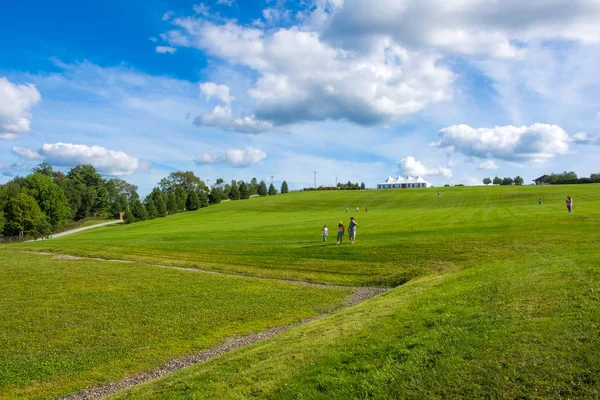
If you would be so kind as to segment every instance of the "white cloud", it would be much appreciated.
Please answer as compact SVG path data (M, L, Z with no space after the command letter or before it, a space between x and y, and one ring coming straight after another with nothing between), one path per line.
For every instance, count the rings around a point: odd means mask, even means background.
M13 152L25 158L30 159L42 160L52 165L64 167L71 167L82 164L92 164L100 173L113 176L129 175L137 170L143 169L144 165L139 161L137 157L130 156L123 152L119 151L110 150L100 146L90 146L75 144L58 142L53 144L44 144L39 150L21 147L13 146Z
M26 147L14 146L12 148L12 152L17 155L26 159L31 160L38 160L43 158L39 153L37 150L30 148Z
M217 0L217 4L230 6L234 4L235 2L235 0Z
M194 161L197 165L218 164L227 164L236 167L248 167L258 163L267 157L266 153L259 149L248 147L244 150L231 148L221 152L207 152L202 155L197 157Z
M498 167L494 161L495 160L486 160L486 161L480 164L479 163L478 169L483 169L487 170L492 169L497 169Z
M41 95L33 84L16 85L11 83L7 78L2 77L0 80L0 139L14 139L18 137L22 134L30 131L31 115L30 109L41 101Z
M152 42L156 43L158 40L156 37L151 37L148 39Z
M243 116L239 118L235 118L232 114L231 105L227 104L223 106L217 106L210 112L203 113L194 119L194 124L198 126L214 127L222 130L229 131L252 134L257 134L276 130L272 123L265 121L256 119L254 115Z
M600 144L600 139L585 132L574 133L571 140L576 144L585 145L597 144Z
M175 11L168 11L164 13L162 17L162 21L167 21L171 19L175 13L173 12Z
M484 185L481 179L469 176L464 180L461 183L467 186L482 186Z
M452 172L449 168L441 167L436 167L430 168L426 167L412 156L408 156L397 163L399 170L400 174L403 175L419 176L428 177L435 177L439 176L448 178L453 176Z
M600 17L600 2L587 0L531 0L526 2L519 0L490 1L480 0L449 0L442 3L436 0L380 0L375 4L370 0L346 0L343 7L333 14L324 29L324 36L327 40L351 47L368 44L371 37L389 36L411 48L431 48L453 54L486 55L501 58L512 58L522 54L522 47L514 42L525 43L540 40L562 39L590 43L600 43L600 29L597 22Z
M230 88L226 85L219 85L215 83L211 82L204 82L199 85L200 89L200 95L208 99L215 98L227 104L231 103L235 98L230 95Z
M528 161L539 162L552 158L557 154L568 154L570 137L560 126L537 123L530 126L497 126L493 128L472 128L467 125L455 125L441 129L438 133L440 140L431 144L432 146L474 157L499 159L516 162L524 162Z
M387 40L382 40L368 53L357 53L334 47L321 41L317 33L304 31L295 27L288 29L280 29L273 32L242 26L229 22L219 25L206 20L191 18L179 18L173 22L181 28L175 40L185 42L227 62L248 67L258 72L258 80L248 93L257 103L252 113L260 120L264 120L275 125L284 125L302 121L347 120L365 125L385 124L405 118L423 109L430 104L450 99L452 95L451 85L455 75L447 68L439 64L439 57L430 53L413 53ZM165 37L173 45L177 44Z
M209 7L204 4L205 3L199 3L201 4L193 5L192 10L197 14L201 14L205 16L208 16L209 14Z
M170 53L168 54L173 54L175 53L177 49L173 47L165 46L156 46L156 52L161 54Z

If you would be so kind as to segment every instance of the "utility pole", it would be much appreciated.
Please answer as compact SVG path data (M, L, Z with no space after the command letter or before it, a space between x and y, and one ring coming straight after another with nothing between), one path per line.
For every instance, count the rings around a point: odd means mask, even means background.
M316 191L317 188L316 180L317 172L317 171L314 171L314 187Z

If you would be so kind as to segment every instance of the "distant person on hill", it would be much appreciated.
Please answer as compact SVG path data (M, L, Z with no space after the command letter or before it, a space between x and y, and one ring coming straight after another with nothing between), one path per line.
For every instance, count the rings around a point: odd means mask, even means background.
M365 207L365 212L368 212L368 207Z
M350 218L349 229L349 238L351 243L354 244L355 242L356 234L356 230L357 224L353 217Z
M567 196L566 202L567 210L568 208L568 213L572 213L573 201L572 197L571 196Z
M359 211L359 207L357 205L356 209L357 213Z
M328 229L327 225L324 225L322 232L322 237L324 242L328 241L327 240L328 233Z
M347 208L346 206L345 211L348 212L348 207Z
M539 198L539 205L542 205L542 200L543 199Z
M438 191L437 195L438 193L438 196L440 196L440 192Z
M342 242L345 231L345 229L342 221L339 222L338 229L337 240L336 244L341 244Z

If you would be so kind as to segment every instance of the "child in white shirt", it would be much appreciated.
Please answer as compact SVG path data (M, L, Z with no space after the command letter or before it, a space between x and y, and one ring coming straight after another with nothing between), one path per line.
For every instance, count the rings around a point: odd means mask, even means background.
M324 242L326 242L328 234L328 229L327 225L324 225L324 227L322 231L322 237Z

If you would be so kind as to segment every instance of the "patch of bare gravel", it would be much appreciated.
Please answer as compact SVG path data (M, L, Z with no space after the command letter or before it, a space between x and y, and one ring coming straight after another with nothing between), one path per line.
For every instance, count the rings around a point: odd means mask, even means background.
M223 354L253 343L273 337L290 329L325 317L331 314L324 314L316 317L309 318L295 324L274 327L261 332L239 337L229 338L221 345L190 355L174 359L154 370L130 376L118 382L113 382L100 386L85 389L79 392L63 398L63 400L86 400L99 399L125 389L157 378L167 374L211 359ZM365 287L349 287L345 286L320 284L298 281L255 277L240 275L229 274L195 268L188 268L146 263L124 260L108 259L89 257L82 257L44 252L26 252L34 254L50 256L55 259L70 260L91 260L130 263L200 273L206 273L232 277L273 281L297 285L330 289L351 289L352 293L345 298L345 308L353 306L389 290L388 288Z

